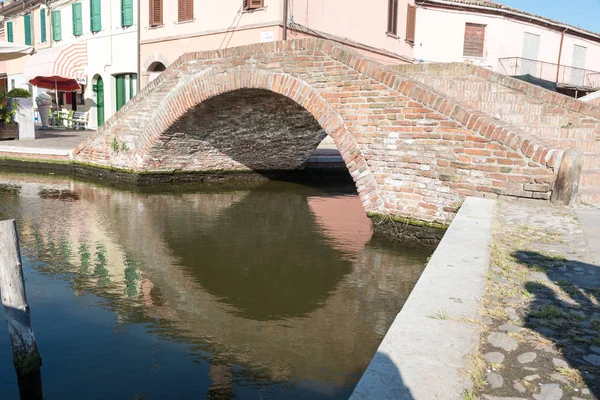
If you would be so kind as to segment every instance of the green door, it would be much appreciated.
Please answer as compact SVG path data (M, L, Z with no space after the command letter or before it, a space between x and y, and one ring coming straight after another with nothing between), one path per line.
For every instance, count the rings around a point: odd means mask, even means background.
M116 83L116 111L120 110L120 109L126 102L126 76L124 75L117 75L116 77L115 75Z
M98 127L102 126L105 121L104 106L104 86L103 81L100 76L97 81L97 121Z

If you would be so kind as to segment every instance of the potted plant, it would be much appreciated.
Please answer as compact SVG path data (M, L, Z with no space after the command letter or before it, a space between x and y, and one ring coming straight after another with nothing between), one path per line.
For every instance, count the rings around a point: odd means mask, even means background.
M7 97L10 98L31 98L32 94L29 90L21 88L14 88L7 93Z
M18 138L18 124L13 121L13 119L16 113L16 109L17 105L8 96L7 92L3 91L0 91L0 139L14 139Z

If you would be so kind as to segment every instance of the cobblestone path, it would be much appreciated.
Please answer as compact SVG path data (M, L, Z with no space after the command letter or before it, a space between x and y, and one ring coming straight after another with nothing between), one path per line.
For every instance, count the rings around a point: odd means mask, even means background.
M600 397L600 269L584 235L574 210L514 202L499 202L494 229L487 291L484 300L484 329L478 354L473 356L473 368L470 372L474 383L474 391L463 393L463 398L499 400L518 399L552 400L567 399L592 399Z

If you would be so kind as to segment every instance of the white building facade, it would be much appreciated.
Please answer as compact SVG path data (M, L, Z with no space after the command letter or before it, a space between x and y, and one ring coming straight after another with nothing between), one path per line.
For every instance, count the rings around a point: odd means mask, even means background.
M417 12L414 57L420 62L466 62L488 68L504 74L517 76L528 74L545 81L558 81L565 85L582 86L600 84L600 74L594 76L594 71L600 71L600 34L531 14L489 1L477 0L416 0Z
M38 73L50 71L80 72L76 81L81 85L79 90L59 92L60 103L64 108L90 112L89 127L95 128L101 125L131 98L137 93L138 53L138 2L134 0L57 0L51 2L39 1L28 9L12 13L4 11L6 4L0 11L5 17L5 27L10 26L14 33L12 38L14 42L27 42L28 28L31 32L31 40L36 48L36 53L32 56L12 62L7 67L9 87L13 76L21 77L18 86L27 88L30 79ZM52 89L34 89L34 96L42 91L52 92ZM79 50L85 48L84 52Z

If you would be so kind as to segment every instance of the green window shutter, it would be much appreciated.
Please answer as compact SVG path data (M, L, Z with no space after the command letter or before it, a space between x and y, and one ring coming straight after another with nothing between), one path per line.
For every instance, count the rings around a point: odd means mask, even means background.
M82 23L82 4L80 3L73 3L72 5L73 23L73 32L74 36L81 36L83 32Z
M133 25L133 0L121 0L121 12L122 16L121 20L123 28L124 27L128 27Z
M31 14L28 14L24 15L25 42L26 45L30 45L32 44L31 25Z
M40 35L41 43L45 43L47 38L46 37L46 9L40 9Z
M8 42L14 42L13 31L13 23L11 22L7 22L7 34Z
M97 32L101 31L101 4L100 0L90 0L91 20L91 31L93 32Z
M117 75L119 76L115 76L116 80L116 109L117 111L124 105L126 101L126 97L125 93L126 87L125 75Z
M54 41L58 41L62 40L61 23L61 14L60 10L57 10L52 12L52 33L53 39Z
M134 96L134 89L133 91L134 83L134 78L133 80L134 75L130 75L129 84L129 99L132 99Z

